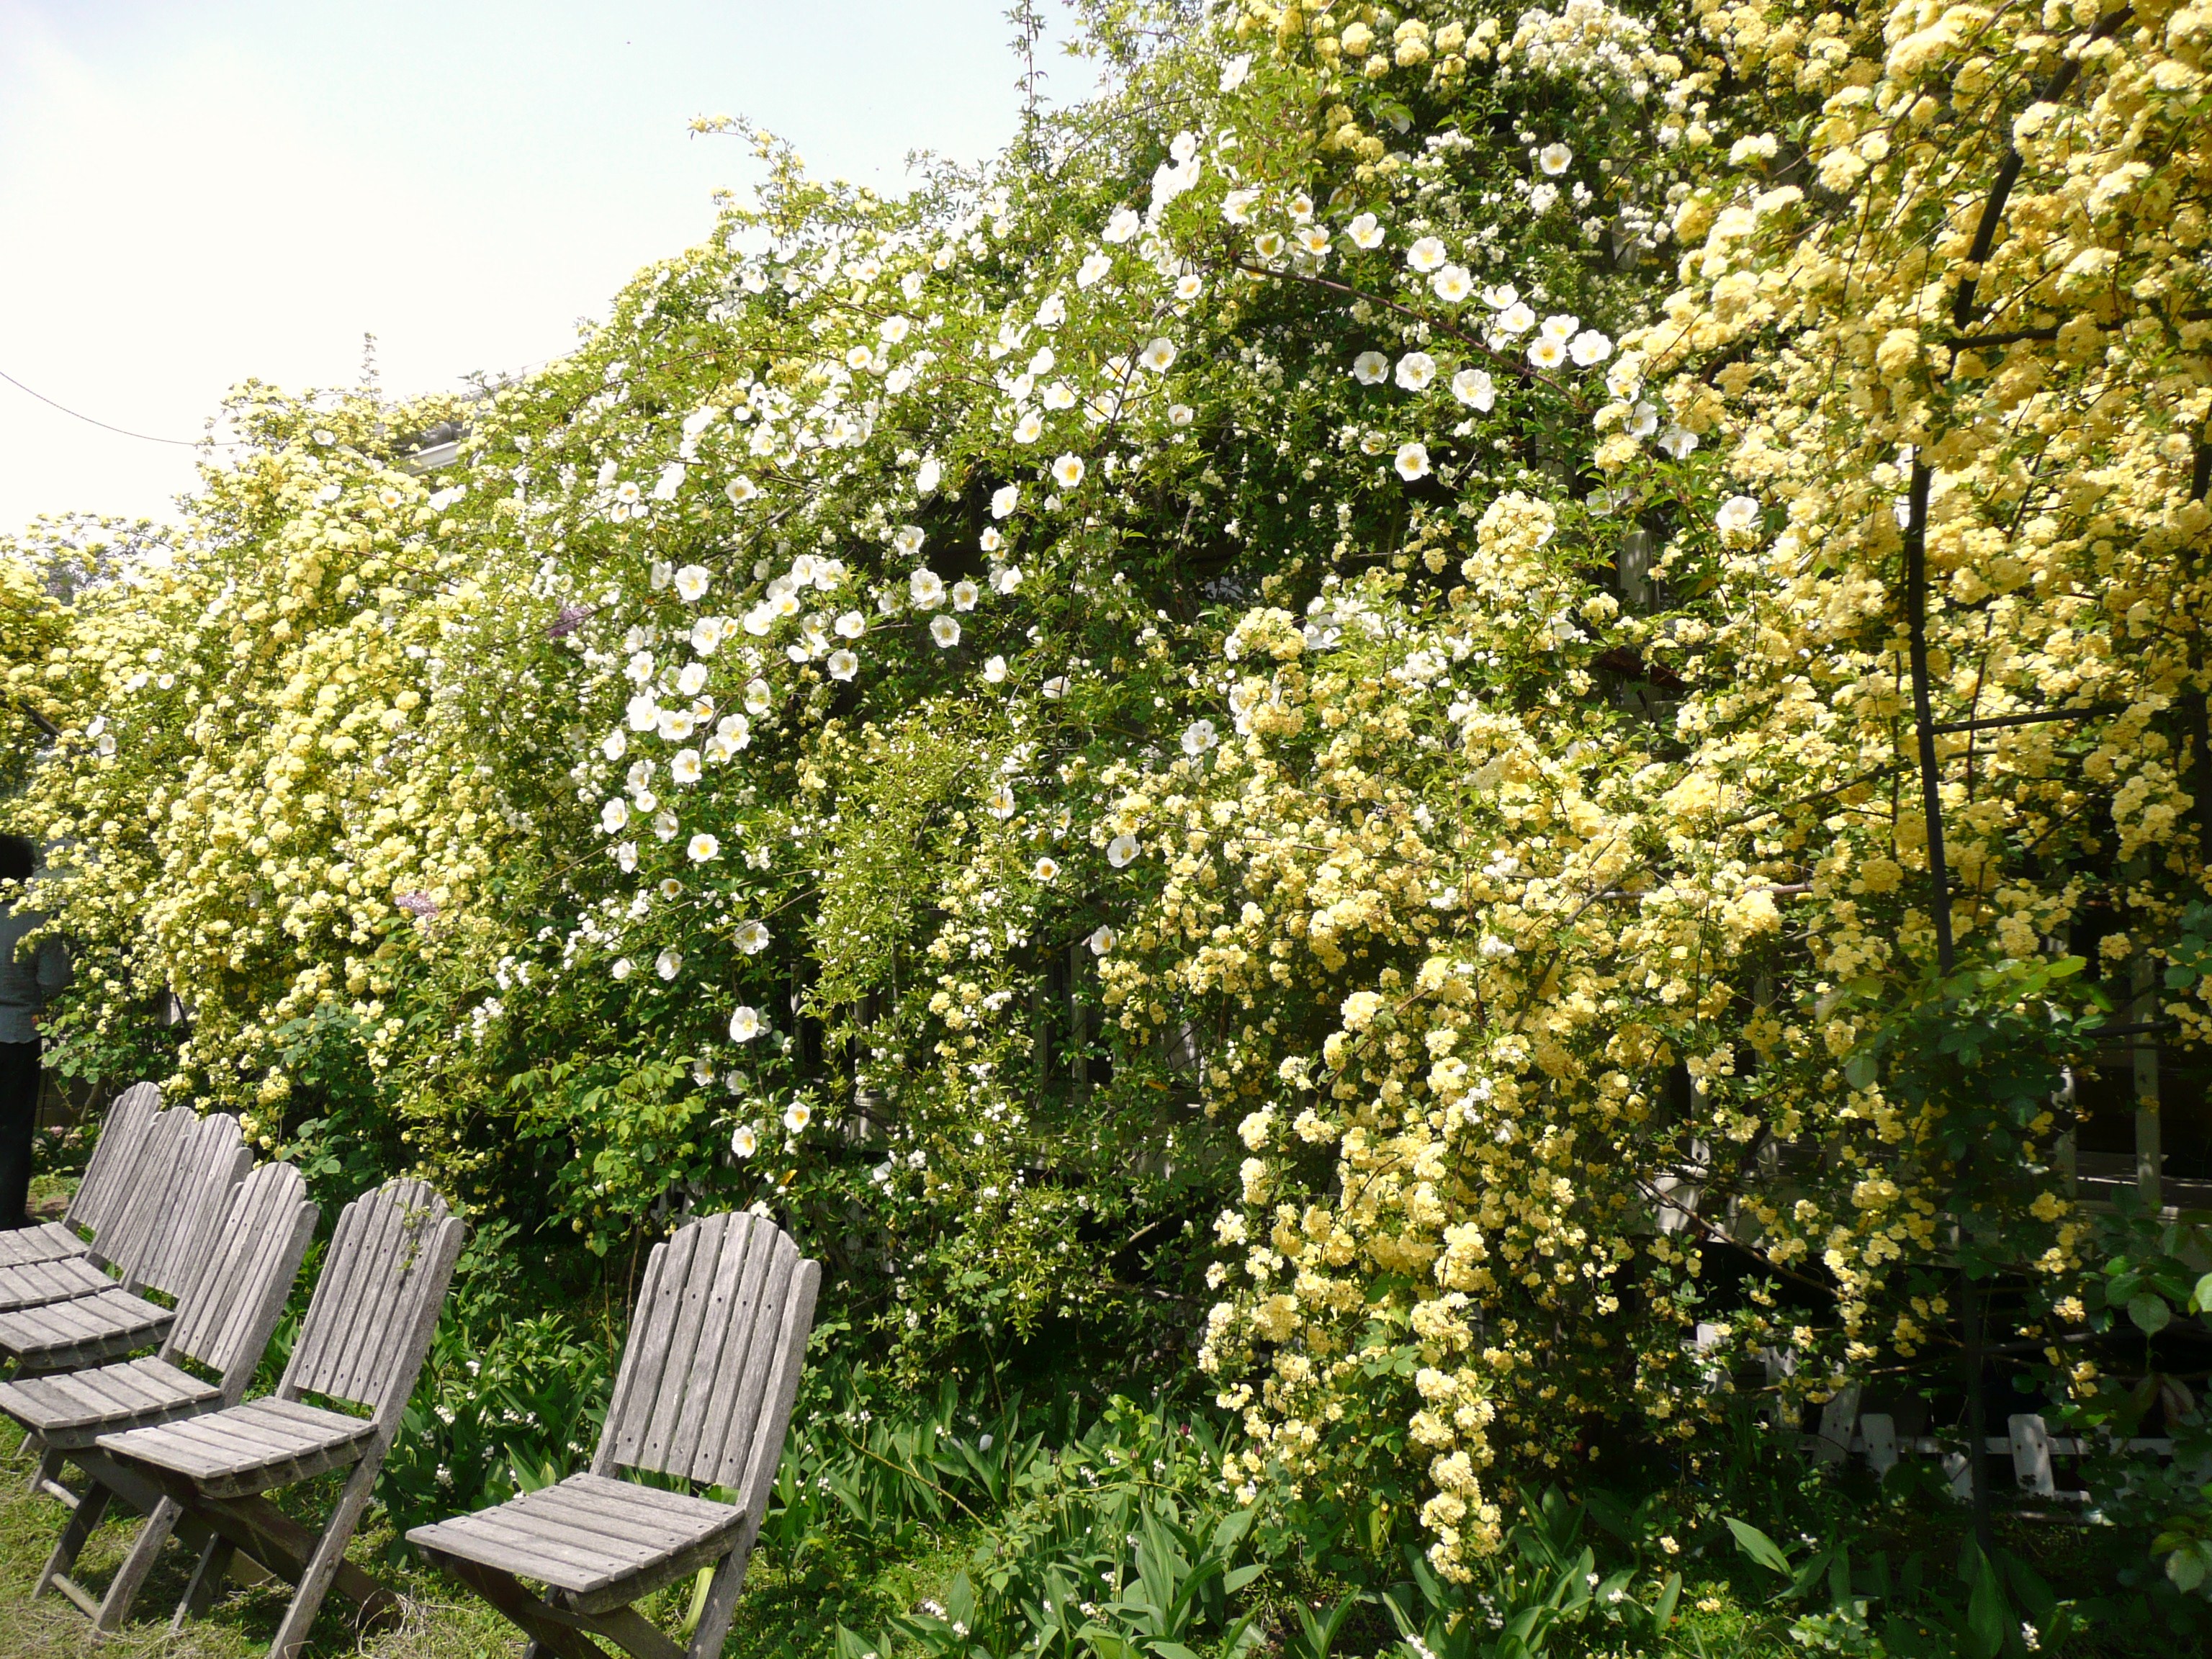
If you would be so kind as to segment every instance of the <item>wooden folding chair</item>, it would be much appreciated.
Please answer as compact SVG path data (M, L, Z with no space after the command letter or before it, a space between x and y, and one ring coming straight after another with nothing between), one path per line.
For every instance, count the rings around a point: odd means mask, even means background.
M206 1608L237 1550L298 1587L269 1650L272 1659L295 1659L332 1583L372 1614L397 1607L396 1595L343 1556L362 1516L428 1351L466 1229L438 1194L420 1181L397 1179L345 1206L289 1364L275 1395L172 1424L100 1435L94 1443L118 1478L149 1481L211 1534L175 1620ZM351 1470L319 1534L284 1515L264 1493L337 1469ZM367 1412L362 1417L307 1402L309 1395Z
M252 1171L232 1195L200 1273L179 1305L177 1320L157 1357L0 1384L0 1408L43 1441L52 1456L79 1464L88 1482L83 1493L73 1495L56 1478L46 1484L73 1511L32 1592L34 1597L54 1587L89 1615L102 1632L118 1629L181 1511L156 1486L115 1466L94 1443L100 1435L152 1426L237 1406L270 1340L313 1234L318 1208L304 1196L304 1179L293 1165L270 1163ZM100 1601L67 1576L87 1540L118 1497L149 1518ZM214 1381L182 1368L179 1360L201 1367Z
M252 1160L235 1118L224 1114L201 1117L179 1111L163 1113L147 1137L146 1156L117 1218L102 1237L114 1240L109 1259L122 1267L120 1283L101 1275L98 1287L74 1297L0 1311L0 1358L12 1361L15 1378L94 1367L164 1341L175 1321L175 1310L136 1293L148 1289L173 1298L182 1297L204 1265L212 1233Z
M773 1222L745 1212L690 1221L653 1250L603 1433L590 1471L483 1510L410 1531L408 1538L430 1559L471 1587L531 1638L527 1654L607 1659L592 1636L607 1637L639 1659L710 1659L720 1653L779 1462L803 1365L821 1272ZM680 1648L630 1604L709 1564L715 1569L690 1648ZM737 1493L735 1505L616 1478L623 1471L652 1472ZM544 1598L523 1586L523 1577L548 1586Z
M163 1107L160 1091L154 1085L141 1082L128 1088L110 1106L83 1179L62 1220L0 1233L0 1267L64 1260L88 1255L87 1233L96 1247L127 1200L148 1136Z

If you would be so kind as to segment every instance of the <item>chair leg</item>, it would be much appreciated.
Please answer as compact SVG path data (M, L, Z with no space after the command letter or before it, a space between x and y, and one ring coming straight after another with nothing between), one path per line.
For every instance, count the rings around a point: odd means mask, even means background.
M42 1439L34 1435L27 1435L22 1445L33 1453L36 1460L27 1490L35 1495L50 1481L58 1483L66 1462L61 1452L47 1448Z
M112 1633L121 1627L141 1587L183 1511L174 1501L164 1497L142 1526L131 1550L118 1571L102 1600L94 1624L98 1631Z
M181 1632L188 1618L204 1617L213 1604L235 1553L235 1545L218 1533L210 1534L202 1549L194 1571L171 1621L172 1632Z
M547 1654L557 1659L608 1659L604 1650L581 1632L550 1618L550 1610L509 1573L455 1558L437 1556L436 1563L453 1574L529 1638L525 1659L541 1659Z
M320 1606L343 1561L344 1552L370 1499L382 1458L370 1457L356 1466L301 1571L294 1596L270 1648L270 1659L298 1659Z
M79 1498L75 1509L30 1592L34 1599L46 1594L58 1577L68 1574L94 1529L102 1519L112 1496L106 1487L94 1481Z
M686 1650L686 1659L719 1659L734 1614L747 1564L750 1547L749 1540L739 1543L718 1563L699 1620Z

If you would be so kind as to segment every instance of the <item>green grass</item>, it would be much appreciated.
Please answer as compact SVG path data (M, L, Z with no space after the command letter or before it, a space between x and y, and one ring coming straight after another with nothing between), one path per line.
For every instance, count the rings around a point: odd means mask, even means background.
M941 1589L965 1559L965 1540L950 1535L906 1560L876 1565L837 1552L818 1553L803 1571L790 1573L764 1557L754 1561L725 1654L801 1659L830 1652L836 1623L871 1624ZM357 1534L349 1557L399 1590L406 1605L398 1622L365 1632L356 1628L352 1605L335 1591L327 1599L310 1638L311 1659L362 1655L369 1659L511 1659L521 1652L520 1635L451 1581L425 1569L410 1553L390 1561L391 1532L378 1523ZM59 1503L27 1491L33 1466L15 1426L0 1420L0 1659L86 1659L93 1643L88 1620L58 1593L34 1601L28 1593L64 1521ZM256 1659L264 1654L289 1598L288 1584L230 1585L210 1614L173 1635L168 1622L191 1569L191 1557L173 1540L149 1578L123 1632L98 1650L101 1659ZM96 1595L103 1591L137 1533L138 1516L108 1519L94 1534L74 1575ZM646 1608L664 1629L675 1631L689 1602L689 1582L663 1592ZM312 1504L285 1506L310 1521Z

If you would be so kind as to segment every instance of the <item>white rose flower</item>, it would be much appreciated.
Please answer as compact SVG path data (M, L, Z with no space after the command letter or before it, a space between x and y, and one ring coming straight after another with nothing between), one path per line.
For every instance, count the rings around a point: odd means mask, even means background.
M626 733L619 727L611 731L602 741L600 747L603 756L610 762L618 761L627 753L628 741Z
M744 954L756 955L766 949L771 941L771 935L764 922L757 919L751 919L740 923L732 934L733 944Z
M1172 340L1165 337L1155 337L1139 354L1139 362L1143 368L1155 374L1164 374L1176 362L1179 349Z
M1545 174L1555 177L1564 173L1572 162L1573 153L1568 146L1560 143L1554 143L1544 147L1537 155L1538 164Z
M701 756L696 749L686 748L679 750L672 759L670 768L672 780L679 785L696 784L701 777Z
M1566 360L1566 348L1564 342L1549 334L1541 334L1528 346L1527 354L1528 362L1539 369L1549 371L1561 367Z
M628 802L617 797L608 799L601 809L600 820L604 832L610 835L617 833L626 827L629 822L630 810Z
M1613 343L1606 335L1595 330L1585 330L1574 336L1568 344L1569 355L1575 364L1583 368L1589 368L1605 361L1612 353Z
M734 1010L728 1026L729 1036L734 1041L741 1042L750 1042L759 1034L763 1028L763 1023L757 1010L749 1006L741 1005Z
M1470 368L1462 369L1452 378L1451 391L1458 401L1480 411L1488 412L1494 405L1495 388L1492 377L1485 371Z
M1749 495L1738 495L1729 498L1720 506L1716 519L1717 528L1724 536L1750 532L1758 526L1761 509L1759 502Z
M781 1121L787 1132L795 1135L803 1132L811 1123L812 1114L811 1107L801 1102L793 1102L781 1115Z
M1389 360L1380 351L1368 350L1358 354L1354 359L1351 373L1361 385L1375 385L1382 383L1390 372Z
M1517 301L1504 309L1496 319L1496 327L1509 337L1524 333L1535 325L1536 317L1533 310L1524 303Z
M958 644L962 635L961 624L950 615L941 615L932 620L929 629L932 638L939 648L949 648Z
M752 1158L757 1149L757 1134L750 1125L741 1125L733 1133L731 1144L733 1155L741 1159Z
M1013 512L1018 504L1020 493L1018 485L1009 483L994 491L991 500L990 509L994 519L1003 520Z
M1011 817L1017 808L1016 798L1009 787L1002 782L994 787L985 800L986 808L993 817L1002 821Z
M863 636L866 627L865 615L858 610L848 610L839 616L833 625L834 630L839 637L848 640L856 640Z
M1086 942L1096 956L1103 957L1112 951L1118 941L1116 931L1109 925L1102 925L1088 936Z
M659 978L665 981L673 981L680 972L684 959L682 953L672 947L660 951L655 960L655 969Z
M857 654L848 648L841 648L830 653L825 663L825 668L830 678L840 682L849 682L856 674L860 663Z
M1217 728L1210 720L1200 718L1186 728L1180 739L1181 746L1188 756L1197 757L1218 743Z
M1384 240L1384 233L1376 216L1370 211L1357 216L1346 228L1346 234L1357 247L1364 251L1370 251L1381 245Z
M1080 484L1085 474L1085 465L1082 459L1072 453L1063 453L1053 462L1049 473L1056 485L1064 489L1071 489Z
M1007 665L1003 655L993 655L985 663L982 672L987 682L994 684L1003 683L1007 676Z
M1194 411L1188 404L1175 404L1170 406L1167 415L1170 424L1176 428L1188 428L1194 420Z
M1434 236L1425 236L1417 240L1408 251L1407 262L1410 267L1417 272L1426 273L1435 270L1444 264L1448 257L1448 248L1442 240Z
M1137 857L1139 851L1139 844L1133 836L1124 833L1117 836L1109 842L1107 850L1109 863L1116 869L1125 867Z
M704 863L719 858L720 847L718 838L710 833L700 832L691 837L687 845L687 854L694 863Z
M1101 239L1109 244L1118 245L1128 242L1137 234L1142 222L1139 214L1124 205L1111 215Z
M748 477L740 476L732 479L725 488L725 494L733 505L743 507L763 494L758 486Z
M1411 441L1401 446L1396 453L1394 463L1396 471L1402 479L1410 483L1428 476L1431 470L1429 457L1425 445L1418 441Z
M1048 883L1054 881L1060 871L1057 861L1048 856L1038 858L1033 868L1033 874L1036 879L1041 882Z
M1112 268L1111 258L1100 251L1095 250L1085 257L1079 269L1075 280L1079 289L1087 289L1109 273Z
M909 579L910 602L917 609L930 611L944 602L945 586L941 578L925 566L912 573Z
M1470 296L1474 289L1472 276L1465 267L1452 263L1443 266L1431 276L1430 284L1432 291L1440 301L1455 305L1463 302Z
M1042 434L1042 422L1041 416L1034 410L1024 414L1017 422L1011 434L1014 441L1025 445L1036 442Z
M643 691L631 697L626 705L626 716L630 730L640 732L650 732L657 726L661 713L656 699L650 691Z
M1395 370L1395 382L1401 388L1417 392L1425 391L1436 377L1437 365L1433 358L1425 351L1408 352L1398 361Z
M629 957L617 958L611 967L611 976L618 981L625 981L635 972L635 964Z
M980 591L973 581L963 579L954 585L951 591L955 609L961 611L972 611L980 599Z
M673 584L678 598L687 604L696 604L707 594L711 580L711 574L704 567L695 563L685 565L675 572Z

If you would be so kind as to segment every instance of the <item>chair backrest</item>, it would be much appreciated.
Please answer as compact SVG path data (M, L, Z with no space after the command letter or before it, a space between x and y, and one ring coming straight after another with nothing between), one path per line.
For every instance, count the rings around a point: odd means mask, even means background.
M159 1087L143 1081L129 1087L109 1105L84 1176L66 1212L64 1222L97 1235L113 1223L128 1191L146 1146L147 1138L163 1107Z
M182 1110L163 1115L176 1121L165 1133L149 1137L149 1151L166 1161L159 1164L149 1156L139 1170L139 1198L125 1216L118 1249L111 1255L130 1288L149 1288L179 1299L198 1277L233 1192L253 1163L236 1117L224 1113L198 1117Z
M598 1474L635 1468L736 1490L753 1514L774 1479L799 1378L820 1277L819 1263L802 1258L794 1242L767 1218L741 1212L689 1221L652 1251L593 1468Z
M396 1425L429 1345L466 1229L438 1193L420 1180L396 1179L349 1203L340 1215L323 1269L278 1393L286 1399L310 1393L366 1407L387 1431Z
M233 1192L198 1277L180 1302L179 1316L162 1352L163 1358L188 1358L210 1368L222 1379L229 1403L235 1403L258 1364L313 1236L319 1209L305 1195L304 1178L294 1165L270 1162L253 1170Z
M147 1127L135 1164L121 1181L106 1224L96 1233L89 1252L94 1260L120 1271L128 1283L133 1267L143 1259L156 1219L162 1211L175 1176L180 1148L187 1142L199 1119L187 1109L160 1111Z

